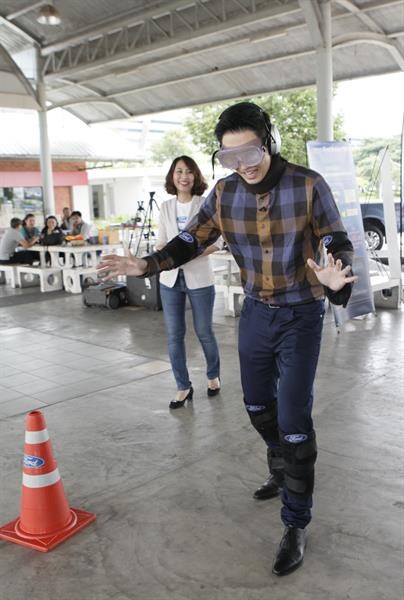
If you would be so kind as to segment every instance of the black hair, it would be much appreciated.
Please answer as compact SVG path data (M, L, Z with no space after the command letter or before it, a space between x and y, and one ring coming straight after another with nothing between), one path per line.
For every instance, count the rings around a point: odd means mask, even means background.
M165 188L168 193L176 196L178 192L174 184L173 176L176 166L179 161L183 161L194 176L194 183L191 192L192 195L202 195L208 186L196 162L191 157L183 155L174 159L166 176L165 184Z
M48 220L51 219L55 220L56 222L56 228L60 227L59 226L57 217L53 215L48 215L45 220L44 227L44 229L47 229L48 224Z
M32 213L27 213L24 218L22 222L23 227L25 228L26 226L26 222L29 218L34 217L36 216Z
M22 223L21 219L15 217L10 220L10 227L14 229L16 229Z
M216 137L221 145L222 139L226 132L234 132L247 130L251 130L255 132L257 136L261 139L264 145L268 145L268 140L271 125L269 115L257 105L251 102L240 102L229 107L222 112L216 125L214 132Z
M82 217L82 213L81 212L76 210L77 211L73 211L71 214L71 217L76 216Z
M42 236L43 235L47 234L48 225L48 221L49 219L53 219L57 222L56 223L55 231L58 230L59 230L59 225L56 216L52 215L48 215L45 220L44 226L41 232Z

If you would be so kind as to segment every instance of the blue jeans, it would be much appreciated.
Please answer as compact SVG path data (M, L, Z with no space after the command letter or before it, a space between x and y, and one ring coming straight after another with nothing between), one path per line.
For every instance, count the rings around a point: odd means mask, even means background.
M245 405L253 424L258 423L257 429L270 449L283 451L286 475L291 467L299 476L308 491L297 495L285 484L283 488L281 518L285 525L304 527L311 521L312 495L311 490L314 485L315 439L312 416L313 384L319 356L324 312L324 301L319 301L283 308L271 308L261 302L246 298L241 314L239 328L239 352L242 384ZM293 440L292 444L285 443L289 439ZM285 447L289 457L285 457Z
M188 296L192 310L194 329L203 349L207 365L207 378L212 379L220 376L220 364L218 348L212 327L212 319L215 294L215 289L213 285L208 287L193 289L187 288L182 270L180 270L175 285L171 288L160 283L160 292L168 340L168 349L171 364L178 390L185 390L191 388L191 383L186 363L185 338L186 329L185 314L186 297Z

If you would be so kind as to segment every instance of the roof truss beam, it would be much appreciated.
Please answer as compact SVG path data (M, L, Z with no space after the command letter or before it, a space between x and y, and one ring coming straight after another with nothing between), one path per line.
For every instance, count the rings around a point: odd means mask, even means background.
M394 41L390 40L387 36L371 32L358 32L356 33L351 33L343 35L333 39L333 47L337 48L343 46L347 46L361 44L365 43L378 45L386 49L392 56L402 71L404 71L404 57L398 46Z
M276 18L283 15L301 11L296 0L285 0L281 3L264 5L257 8L255 0L246 0L244 5L238 0L189 0L182 2L177 0L158 14L151 14L133 23L116 25L114 29L97 34L97 27L91 38L89 33L86 39L81 41L77 45L59 44L42 48L42 55L47 56L44 66L43 76L47 79L72 76L89 69L104 68L108 64L115 63L141 54L171 47L196 38L223 31L229 31L249 23L253 24L264 19Z
M287 60L296 59L308 55L313 54L314 50L310 48L302 51L286 55L273 56L269 58L262 60L250 62L245 62L222 68L208 71L203 71L186 76L157 81L141 87L120 90L109 95L101 96L100 98L89 97L85 97L78 99L69 100L55 104L51 107L53 108L84 104L100 101L101 97L105 101L128 95L152 90L163 86L172 85L176 85L196 80L207 76L222 75L232 72L247 69L255 68L272 63Z
M361 8L356 5L352 0L336 0L337 4L338 4L353 14L367 26L369 30L378 33L385 33L375 22L370 16L363 12Z
M325 46L325 41L323 33L322 18L320 9L318 4L318 0L299 0L299 4L301 8L309 30L315 48L321 47Z
M376 22L351 0L336 0L337 3L348 11L355 15L358 19L367 26L370 32L360 33L355 35L355 41L350 33L350 36L341 36L338 41L346 44L350 42L363 43L373 43L381 46L387 49L391 54L401 70L404 70L404 57L399 46L396 42L389 39L385 32Z
M22 37L26 41L30 44L35 46L39 46L40 42L35 37L31 35L22 28L13 23L6 18L0 15L0 24L5 26Z

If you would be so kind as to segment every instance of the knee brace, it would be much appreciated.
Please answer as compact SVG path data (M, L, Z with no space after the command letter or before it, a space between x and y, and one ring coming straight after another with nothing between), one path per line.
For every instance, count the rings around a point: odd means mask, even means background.
M267 444L279 444L279 434L277 418L277 402L272 402L269 406L263 405L255 405L249 404L244 401L246 409L250 419L251 423Z
M314 466L317 455L317 450L315 432L313 431L309 434L300 434L280 435L281 446L283 453L285 472L284 478L285 486L290 493L296 497L305 498L309 497L313 493L314 485Z

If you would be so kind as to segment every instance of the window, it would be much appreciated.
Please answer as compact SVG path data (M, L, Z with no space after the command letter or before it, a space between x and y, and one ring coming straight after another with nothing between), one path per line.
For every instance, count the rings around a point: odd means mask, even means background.
M29 212L35 215L37 219L37 226L40 227L44 220L43 209L43 192L42 187L0 187L0 228L8 228L11 218L15 217L24 218L25 214Z

